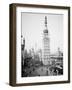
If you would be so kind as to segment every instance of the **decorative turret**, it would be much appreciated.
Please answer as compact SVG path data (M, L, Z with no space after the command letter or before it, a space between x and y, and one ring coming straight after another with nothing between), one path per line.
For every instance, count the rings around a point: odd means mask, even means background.
M24 52L25 44L25 37L24 39L22 35L21 38L21 48Z

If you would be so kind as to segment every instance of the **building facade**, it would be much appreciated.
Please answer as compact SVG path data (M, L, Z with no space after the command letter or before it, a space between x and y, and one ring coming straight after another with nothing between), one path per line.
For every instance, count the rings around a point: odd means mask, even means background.
M50 63L50 43L49 32L47 26L47 17L45 15L45 21L44 25L45 23L45 28L43 32L43 49L42 52L43 54L42 57L43 55L42 60L44 65L49 65Z

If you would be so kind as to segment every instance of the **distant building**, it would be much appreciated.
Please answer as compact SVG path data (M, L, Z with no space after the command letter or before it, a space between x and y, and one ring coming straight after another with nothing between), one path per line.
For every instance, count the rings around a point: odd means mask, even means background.
M50 63L50 43L49 32L47 26L47 17L45 15L45 30L43 32L43 46L42 55L43 53L42 57L43 55L42 60L44 65L49 65Z
M63 54L60 50L60 48L57 49L59 50L55 53L50 55L51 64L58 64L63 66Z

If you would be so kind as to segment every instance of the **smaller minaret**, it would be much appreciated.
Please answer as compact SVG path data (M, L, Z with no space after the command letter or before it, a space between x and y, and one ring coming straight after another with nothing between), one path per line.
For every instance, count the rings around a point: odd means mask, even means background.
M62 55L61 54L60 48L58 48L58 56Z
M24 55L25 43L25 37L24 39L22 35L21 37L21 63L22 67L21 68L23 69L21 69L23 73L24 65ZM23 77L23 74L22 75Z

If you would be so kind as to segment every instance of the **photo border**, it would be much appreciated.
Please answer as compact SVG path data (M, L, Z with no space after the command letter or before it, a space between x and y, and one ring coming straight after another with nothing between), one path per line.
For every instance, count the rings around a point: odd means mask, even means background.
M9 84L12 86L23 86L38 85L53 84L68 83L70 82L70 7L62 6L58 6L44 5L29 4L22 4L12 3L14 4L10 4L9 8L10 12L10 22L9 20L10 24L10 35L9 33L10 37L10 40L9 38L10 42L10 50L9 48L10 52L10 56L9 67L10 67L9 72ZM47 82L43 82L29 83L16 83L16 31L17 33L16 28L16 8L18 7L25 7L38 8L42 8L47 9L45 8L54 9L61 9L68 10L68 80L66 81L59 81Z

